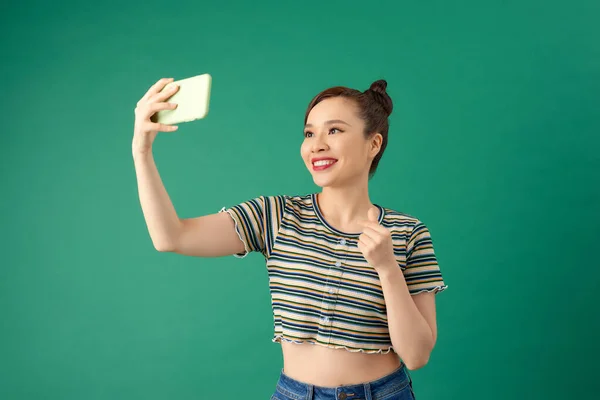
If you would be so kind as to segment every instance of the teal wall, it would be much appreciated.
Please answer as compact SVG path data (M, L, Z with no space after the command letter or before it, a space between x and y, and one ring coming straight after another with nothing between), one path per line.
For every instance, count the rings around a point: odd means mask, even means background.
M299 155L305 108L314 94L334 84L366 89L373 80L385 78L394 103L389 146L370 187L373 202L417 216L429 226L448 290L437 296L439 340L427 367L413 372L418 399L587 399L598 393L597 364L600 353L597 301L600 273L597 251L600 223L600 7L598 1L558 1L366 2L273 2L160 2L151 0L110 3L21 1L1 6L2 133L0 137L1 182L0 355L0 399L266 399L272 393L282 364L279 346L271 342L272 320L266 271L261 257L204 259L155 252L139 204L131 151L134 105L152 83L166 75L179 79L206 72L214 76L211 108L207 119L181 125L176 133L160 134L153 148L157 165L180 218L204 215L262 194L302 194L317 190Z

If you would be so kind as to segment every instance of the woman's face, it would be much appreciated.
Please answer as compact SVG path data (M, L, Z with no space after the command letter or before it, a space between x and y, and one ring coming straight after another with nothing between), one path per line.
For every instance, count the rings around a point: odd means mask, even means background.
M301 147L301 155L316 184L321 187L337 187L351 185L361 179L368 179L368 174L371 162L381 147L381 134L374 135L367 139L364 134L365 123L357 115L358 109L353 100L341 97L326 98L311 109L304 131L304 140Z

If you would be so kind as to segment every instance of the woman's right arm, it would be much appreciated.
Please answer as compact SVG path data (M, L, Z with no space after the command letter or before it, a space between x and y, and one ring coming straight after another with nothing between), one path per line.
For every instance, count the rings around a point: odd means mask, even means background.
M217 213L199 217L186 219L179 218L161 179L152 154L152 145L158 132L174 132L178 127L151 122L150 118L155 112L165 109L174 109L176 105L164 102L178 90L178 87L165 93L159 92L173 79L162 79L153 85L137 104L135 111L135 123L132 150L137 181L139 199L150 236L155 248L159 251L174 252L179 254L202 257L214 257L230 255L243 252L245 247L237 234L234 223L227 212Z

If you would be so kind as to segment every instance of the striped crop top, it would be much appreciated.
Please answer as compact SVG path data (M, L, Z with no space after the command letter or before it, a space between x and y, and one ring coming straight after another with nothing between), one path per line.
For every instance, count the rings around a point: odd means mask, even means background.
M327 223L319 209L315 193L301 196L261 196L220 211L228 213L234 221L236 230L246 250L233 256L243 258L250 252L259 252L264 255L268 272L274 322L273 343L283 340L298 343L304 342L366 353L386 353L393 350L388 330L386 308L378 273L367 262L357 247L358 234L341 232ZM402 271L411 295L426 291L437 293L447 288L441 274L428 228L418 219L409 215L376 205L380 211L379 224L391 230L394 250L398 264Z

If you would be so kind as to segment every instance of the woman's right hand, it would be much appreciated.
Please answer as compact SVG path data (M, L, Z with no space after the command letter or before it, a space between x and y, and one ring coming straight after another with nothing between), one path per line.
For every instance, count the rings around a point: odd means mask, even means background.
M135 109L135 114L134 135L132 143L132 151L134 156L151 152L152 144L158 132L174 132L178 127L174 125L170 125L154 122L150 119L155 113L161 110L173 110L178 106L174 103L165 102L180 89L177 85L172 85L168 90L161 92L165 86L173 81L173 78L162 78L154 84L138 102Z

